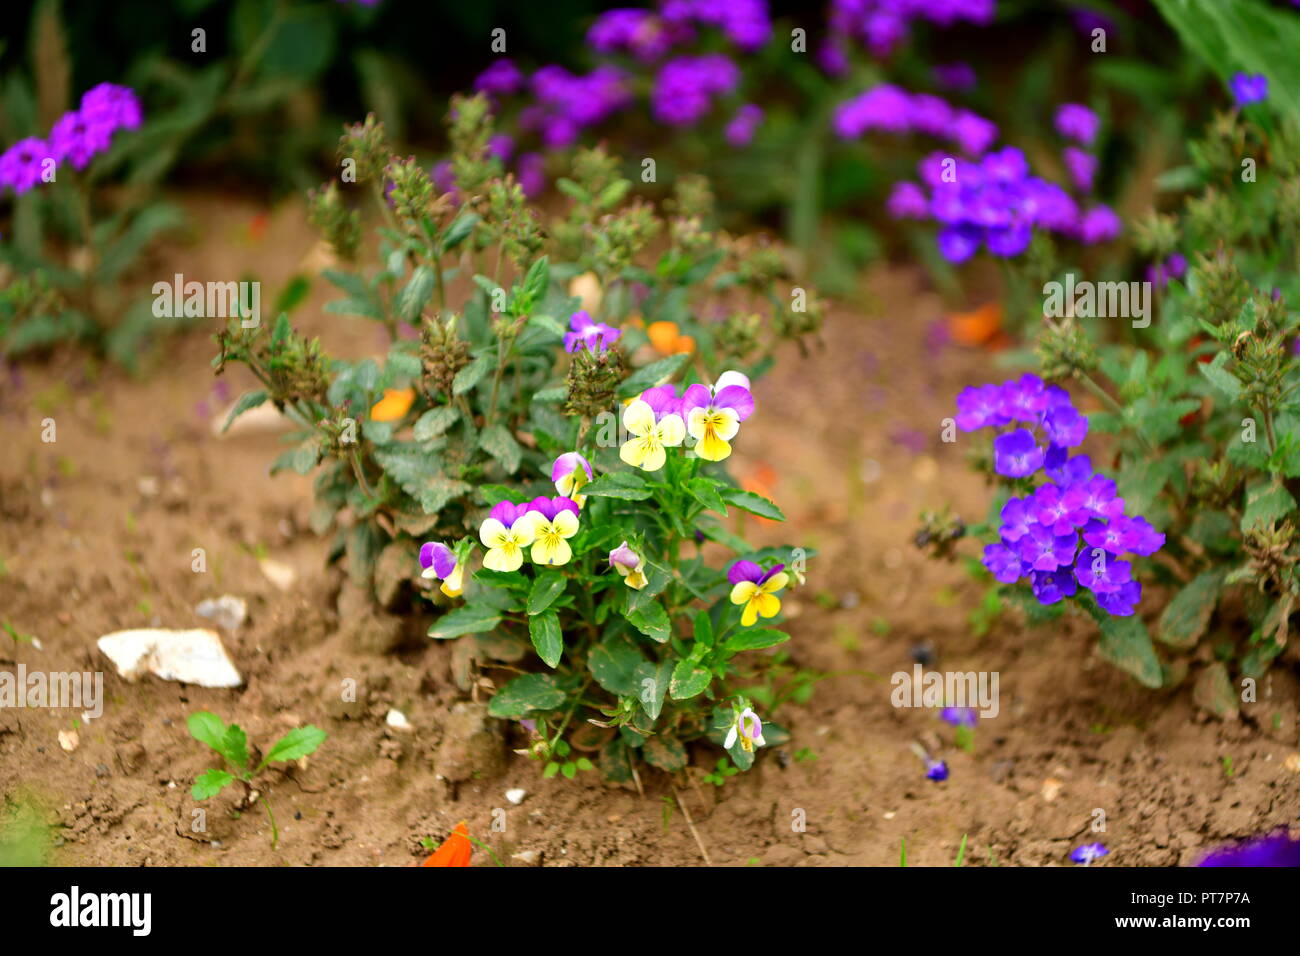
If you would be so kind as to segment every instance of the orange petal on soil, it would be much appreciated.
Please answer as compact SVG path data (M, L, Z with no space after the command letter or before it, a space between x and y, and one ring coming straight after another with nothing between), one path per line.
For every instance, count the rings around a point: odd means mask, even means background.
M265 236L269 222L269 215L263 211L254 215L248 226L249 237L254 242L260 242Z
M1000 303L991 302L970 312L953 314L948 317L949 331L954 341L960 344L970 346L988 345L997 337L1002 325L1003 311Z
M472 851L472 844L470 840L466 823L462 821L456 825L452 833L421 865L439 867L469 867Z
M402 418L409 410L415 398L415 393L413 389L386 389L383 398L373 406L370 412L371 419L377 422L394 421Z
M676 346L680 336L679 327L672 321L657 321L650 324L646 329L649 340L652 344L661 354L670 355L677 351Z

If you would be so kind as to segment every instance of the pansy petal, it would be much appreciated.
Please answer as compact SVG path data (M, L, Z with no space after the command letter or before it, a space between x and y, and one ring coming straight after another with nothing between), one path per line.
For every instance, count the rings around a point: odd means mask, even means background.
M734 562L728 570L728 579L733 585L747 580L756 584L762 579L764 573L762 568L754 562L742 559Z
M753 596L757 593L758 589L757 585L750 581L740 581L734 585L730 593L729 599L732 603L737 605L748 604Z
M744 421L751 415L754 409L754 399L749 389L738 385L730 385L717 393L713 398L712 405L717 408L726 408L734 410L739 421Z
M570 546L564 538L553 535L545 534L532 546L531 554L534 564L557 566L568 563L572 556L572 551Z
M685 391L681 404L683 411L689 414L692 409L708 407L712 401L712 395L707 386L700 384L692 384Z
M480 540L487 548L498 548L507 541L507 530L500 520L490 517L483 522L480 528Z
M651 405L641 399L633 400L624 410L623 417L623 424L627 431L639 437L648 434L655 426L655 413Z
M686 433L685 425L682 419L676 414L668 414L659 423L659 439L664 446L671 447L679 446L684 440Z
M483 565L485 569L502 572L512 572L517 570L521 567L523 559L523 551L512 543L508 543L502 547L489 549L484 556Z
M750 390L751 384L749 377L738 371L732 370L728 370L723 372L718 378L714 385L713 390L715 395L720 393L730 386L736 385L742 387L747 390Z

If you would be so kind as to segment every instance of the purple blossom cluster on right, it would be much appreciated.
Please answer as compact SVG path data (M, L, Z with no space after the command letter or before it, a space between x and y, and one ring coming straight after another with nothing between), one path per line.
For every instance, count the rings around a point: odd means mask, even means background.
M83 170L95 156L108 150L114 135L120 130L138 128L142 121L142 110L135 94L130 88L110 83L102 83L87 91L76 110L69 111L54 123L47 138L28 137L13 144L0 155L0 188L9 188L20 195L40 183L46 162L51 160L56 164L69 163L77 170Z
M1011 479L1030 479L1041 470L1048 480L1027 494L1010 498L1000 511L999 541L985 546L982 562L997 581L1009 585L1027 578L1038 601L1047 606L1076 595L1080 585L1092 593L1099 607L1114 616L1132 616L1141 596L1141 588L1123 554L1149 556L1164 546L1165 538L1144 517L1127 515L1114 481L1093 470L1088 455L1070 455L1070 450L1083 442L1088 430L1088 418L1076 409L1064 388L1045 385L1039 377L1027 373L1018 380L967 388L957 396L956 426L965 433L989 427L1004 429L993 441L995 472Z
M1090 145L1097 135L1100 121L1092 111L1079 104L1066 103L1056 111L1056 130L1073 144L1064 147L1062 158L1074 191L1034 175L1023 152L1012 145L984 154L996 136L995 126L986 143L964 143L957 112L946 127L964 150L983 157L976 162L935 152L919 163L920 182L898 182L886 205L893 218L932 219L942 225L936 241L943 257L956 264L967 261L983 247L996 257L1016 258L1028 248L1036 228L1089 244L1112 240L1122 231L1122 222L1111 208L1100 203L1085 204L1097 171L1097 158L1081 147ZM886 129L891 118L902 129L921 129L928 101L938 97L908 97L900 91L904 103L893 93L877 94L865 113L869 126ZM854 108L837 116L837 129L862 124L865 106L859 101Z

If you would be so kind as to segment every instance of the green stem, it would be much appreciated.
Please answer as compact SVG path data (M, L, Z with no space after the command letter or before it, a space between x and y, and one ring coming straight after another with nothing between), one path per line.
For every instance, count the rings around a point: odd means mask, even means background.
M278 846L279 833L269 799L265 794L262 794L262 801L267 813L272 830L272 848L276 849Z

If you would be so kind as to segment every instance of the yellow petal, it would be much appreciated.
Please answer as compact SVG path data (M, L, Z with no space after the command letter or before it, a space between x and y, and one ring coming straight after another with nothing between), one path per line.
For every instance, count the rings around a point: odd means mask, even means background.
M789 574L783 571L774 575L763 584L761 590L767 594L773 594L781 590L789 584Z
M759 592L747 606L747 610L753 607L763 618L770 618L779 613L781 606L780 599L771 594Z
M644 588L648 582L644 573L640 570L632 570L625 573L625 582L629 587L639 590Z
M641 467L646 458L648 446L643 438L632 438L620 447L620 459L633 467Z
M522 566L523 554L520 548L511 543L507 543L501 547L489 549L484 556L483 566L490 570L504 572L512 572L517 570Z
M682 419L676 414L668 414L658 424L658 433L659 439L664 446L672 447L679 446L685 438L686 432L685 425Z
M748 601L745 606L742 615L742 626L753 626L757 619L759 608L758 599Z
M737 605L746 604L754 595L758 589L757 585L751 581L740 581L735 584L732 589L730 595L730 602Z
M625 429L633 435L638 436L644 436L650 433L655 426L655 414L650 405L641 399L636 399L625 407L623 414L623 424Z
M507 542L507 533L505 527L497 518L487 518L480 527L480 541L488 548L498 548Z
M545 534L532 547L531 555L534 563L544 565L557 566L566 564L572 558L572 551L568 542L558 535Z
M577 515L566 509L559 512L551 523L552 526L558 534L564 538L569 538L576 534L579 529L579 523Z
M708 461L722 461L729 457L732 449L729 443L721 438L710 428L705 433L702 439L695 446L694 451L697 456Z

